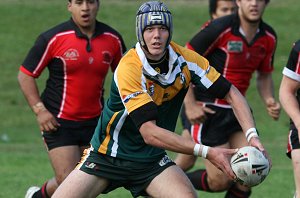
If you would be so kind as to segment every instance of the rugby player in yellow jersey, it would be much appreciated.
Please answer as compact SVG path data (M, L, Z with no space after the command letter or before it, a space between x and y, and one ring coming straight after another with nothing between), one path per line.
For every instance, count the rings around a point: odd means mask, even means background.
M207 60L196 53L171 41L173 28L172 23L172 16L165 4L157 1L145 2L139 9L136 18L136 32L138 41L136 45L123 56L115 72L110 92L110 96L99 119L98 125L91 141L91 146L85 153L77 167L60 186L52 198L71 197L95 197L102 193L108 193L119 187L123 187L130 191L133 197L144 196L158 197L187 198L197 197L195 190L185 174L167 155L166 150L199 156L207 159L234 180L235 176L230 167L229 159L236 149L211 148L205 145L195 144L193 140L184 138L174 132L177 119L183 100L191 82L195 85L219 98L224 98L231 104L244 130L255 128L255 124L249 107L245 99L234 86L233 86L214 69L209 64ZM250 144L264 151L256 133L248 134L251 139Z

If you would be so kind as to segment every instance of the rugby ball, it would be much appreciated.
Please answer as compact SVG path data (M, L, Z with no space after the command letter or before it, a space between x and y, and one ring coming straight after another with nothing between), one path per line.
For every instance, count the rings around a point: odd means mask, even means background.
M250 187L255 186L263 182L269 173L270 169L270 165L268 160L263 154L263 153L256 148L251 146L247 146L240 148L231 158L231 167L233 171L237 177L237 181L243 185Z

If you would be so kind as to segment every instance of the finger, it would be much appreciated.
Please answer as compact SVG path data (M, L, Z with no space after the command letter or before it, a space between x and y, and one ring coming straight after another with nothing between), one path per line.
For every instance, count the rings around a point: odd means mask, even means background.
M47 124L43 124L42 128L43 126L43 130L41 131L50 131L50 129Z
M48 121L47 126L49 131L56 131L57 130L56 125L55 127L51 121Z
M228 150L227 154L230 155L232 155L236 153L236 151L237 153L239 149L237 148L235 149L226 149Z
M203 107L204 112L207 113L213 114L216 113L215 111L207 107Z
M234 174L230 166L231 165L225 165L224 167L224 171L222 172L224 172L233 180L237 179L236 178L236 175Z

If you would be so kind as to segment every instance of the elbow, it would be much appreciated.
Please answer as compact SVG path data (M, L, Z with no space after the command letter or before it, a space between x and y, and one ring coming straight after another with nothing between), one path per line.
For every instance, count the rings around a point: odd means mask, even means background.
M155 145L153 143L155 138L154 137L150 135L145 135L147 136L143 136L144 142L148 145Z
M154 128L156 125L150 121L143 123L140 128L140 132L142 136L144 141L146 144L154 146L155 144L155 138L156 140L154 133L152 132L156 130Z

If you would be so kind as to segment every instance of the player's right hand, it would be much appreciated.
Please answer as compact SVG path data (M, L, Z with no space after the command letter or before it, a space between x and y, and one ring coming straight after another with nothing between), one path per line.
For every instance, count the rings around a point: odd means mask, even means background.
M215 111L207 107L203 106L203 103L199 102L196 102L196 105L186 105L185 108L185 112L187 116L187 117L191 123L192 124L196 124L203 123L207 118L207 113L212 114L216 113L215 112Z
M37 116L37 121L39 125L40 130L43 131L52 132L57 130L57 129L60 125L52 114L47 110L42 110L44 111L40 111L36 116Z

